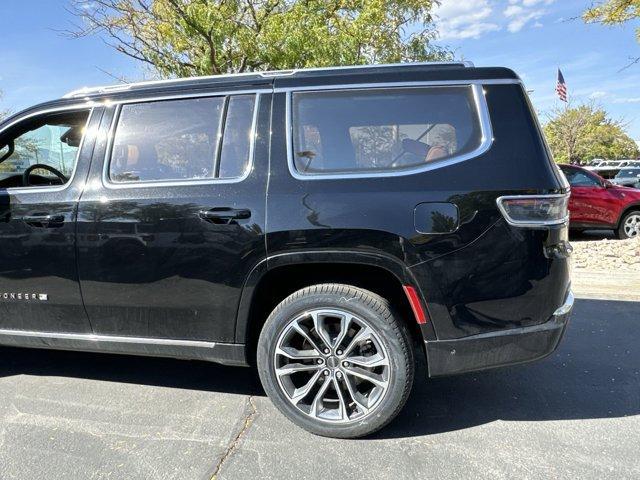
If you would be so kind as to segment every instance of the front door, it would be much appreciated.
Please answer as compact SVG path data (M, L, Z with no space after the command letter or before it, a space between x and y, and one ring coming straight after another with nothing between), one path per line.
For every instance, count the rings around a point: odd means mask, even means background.
M615 222L611 213L611 196L607 189L603 185L602 180L595 176L585 171L574 168L565 169L565 174L571 187L571 193L569 206L571 223L575 225L587 224L585 225L606 226Z
M103 110L80 108L70 110L66 108L42 113L31 113L5 126L0 134L0 329L4 335L11 332L87 333L91 331L82 301L78 279L75 240L75 224L77 201L88 171L95 138L94 133Z
M90 320L97 335L147 338L233 342L236 313L245 278L254 266L265 258L264 217L268 161L267 138L255 132L268 132L270 94L231 94L130 102L113 106L103 127L111 132L110 142L99 155L104 156L104 165L92 167L90 186L79 201L78 238L80 282Z

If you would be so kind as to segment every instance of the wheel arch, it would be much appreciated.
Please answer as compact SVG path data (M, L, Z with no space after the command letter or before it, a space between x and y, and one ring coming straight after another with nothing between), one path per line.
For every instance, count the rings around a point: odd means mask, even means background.
M272 309L290 294L302 288L319 283L343 283L370 290L390 300L394 307L398 309L414 340L423 348L425 338L435 338L435 333L429 320L423 325L417 325L409 300L402 287L413 286L418 293L422 307L426 310L426 305L411 271L398 260L385 255L366 252L342 251L324 251L306 252L287 253L271 256L256 266L249 275L243 289L236 319L235 342L244 344L248 362L254 364L257 341L263 325Z
M625 207L621 212L616 223L616 229L620 229L621 223L625 216L630 212L635 210L640 211L640 201L638 201L626 206Z

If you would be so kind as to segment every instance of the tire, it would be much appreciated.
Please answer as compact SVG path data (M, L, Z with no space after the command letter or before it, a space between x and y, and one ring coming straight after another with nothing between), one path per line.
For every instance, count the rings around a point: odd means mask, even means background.
M269 316L259 337L257 352L258 371L264 389L277 408L295 424L317 435L339 438L355 438L368 435L382 428L395 418L406 402L412 388L415 368L412 345L407 329L385 299L369 291L343 284L319 284L299 290L282 301ZM291 397L301 395L297 404Z
M640 210L633 210L626 213L621 220L618 228L616 232L619 239L625 239L632 238L636 237L640 235Z

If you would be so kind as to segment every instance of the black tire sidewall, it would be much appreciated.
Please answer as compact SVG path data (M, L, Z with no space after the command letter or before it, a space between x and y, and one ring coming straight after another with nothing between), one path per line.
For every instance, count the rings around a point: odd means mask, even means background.
M344 288L338 293L334 292L336 285L320 285L316 290L304 289L291 295L276 308L265 324L260 336L257 353L258 371L265 391L279 410L292 421L306 430L319 435L344 438L354 438L370 434L383 427L395 417L405 403L413 381L414 367L412 347L406 332L388 308L385 301L373 293L351 287L346 288L349 293L345 294ZM306 311L318 308L335 308L347 311L366 321L377 334L389 354L391 377L388 389L384 397L376 407L376 411L361 420L346 424L340 424L311 419L293 406L279 386L274 369L273 360L277 341L280 335L289 322ZM385 312L379 312L381 303L384 307ZM372 299L377 303L371 304Z
M640 214L640 210L633 210L628 212L621 218L620 224L616 232L619 239L625 240L631 238L636 238L627 236L624 230L624 226L626 221L628 217L634 214Z

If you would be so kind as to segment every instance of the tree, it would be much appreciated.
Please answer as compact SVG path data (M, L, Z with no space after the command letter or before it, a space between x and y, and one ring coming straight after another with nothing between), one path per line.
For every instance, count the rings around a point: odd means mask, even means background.
M618 25L640 18L640 0L606 0L594 5L583 13L583 20L588 23L598 23L609 26L613 26ZM640 26L636 30L636 39L640 43ZM632 63L636 63L640 61L640 57L634 58Z
M563 163L596 158L635 158L639 153L637 144L625 133L623 123L609 119L604 109L597 107L592 104L584 104L576 107L566 106L555 109L551 114L548 121L544 127L544 132L556 161Z
M161 77L211 75L238 72L354 64L439 60L450 59L451 51L433 44L436 34L431 11L439 0L96 0L72 0L72 12L83 20L81 25L69 34L78 37L94 34L102 35L118 51L148 65Z
M10 111L9 109L5 109L0 107L0 122L1 122L10 115ZM3 96L3 92L1 91L0 91L0 101L1 101Z

